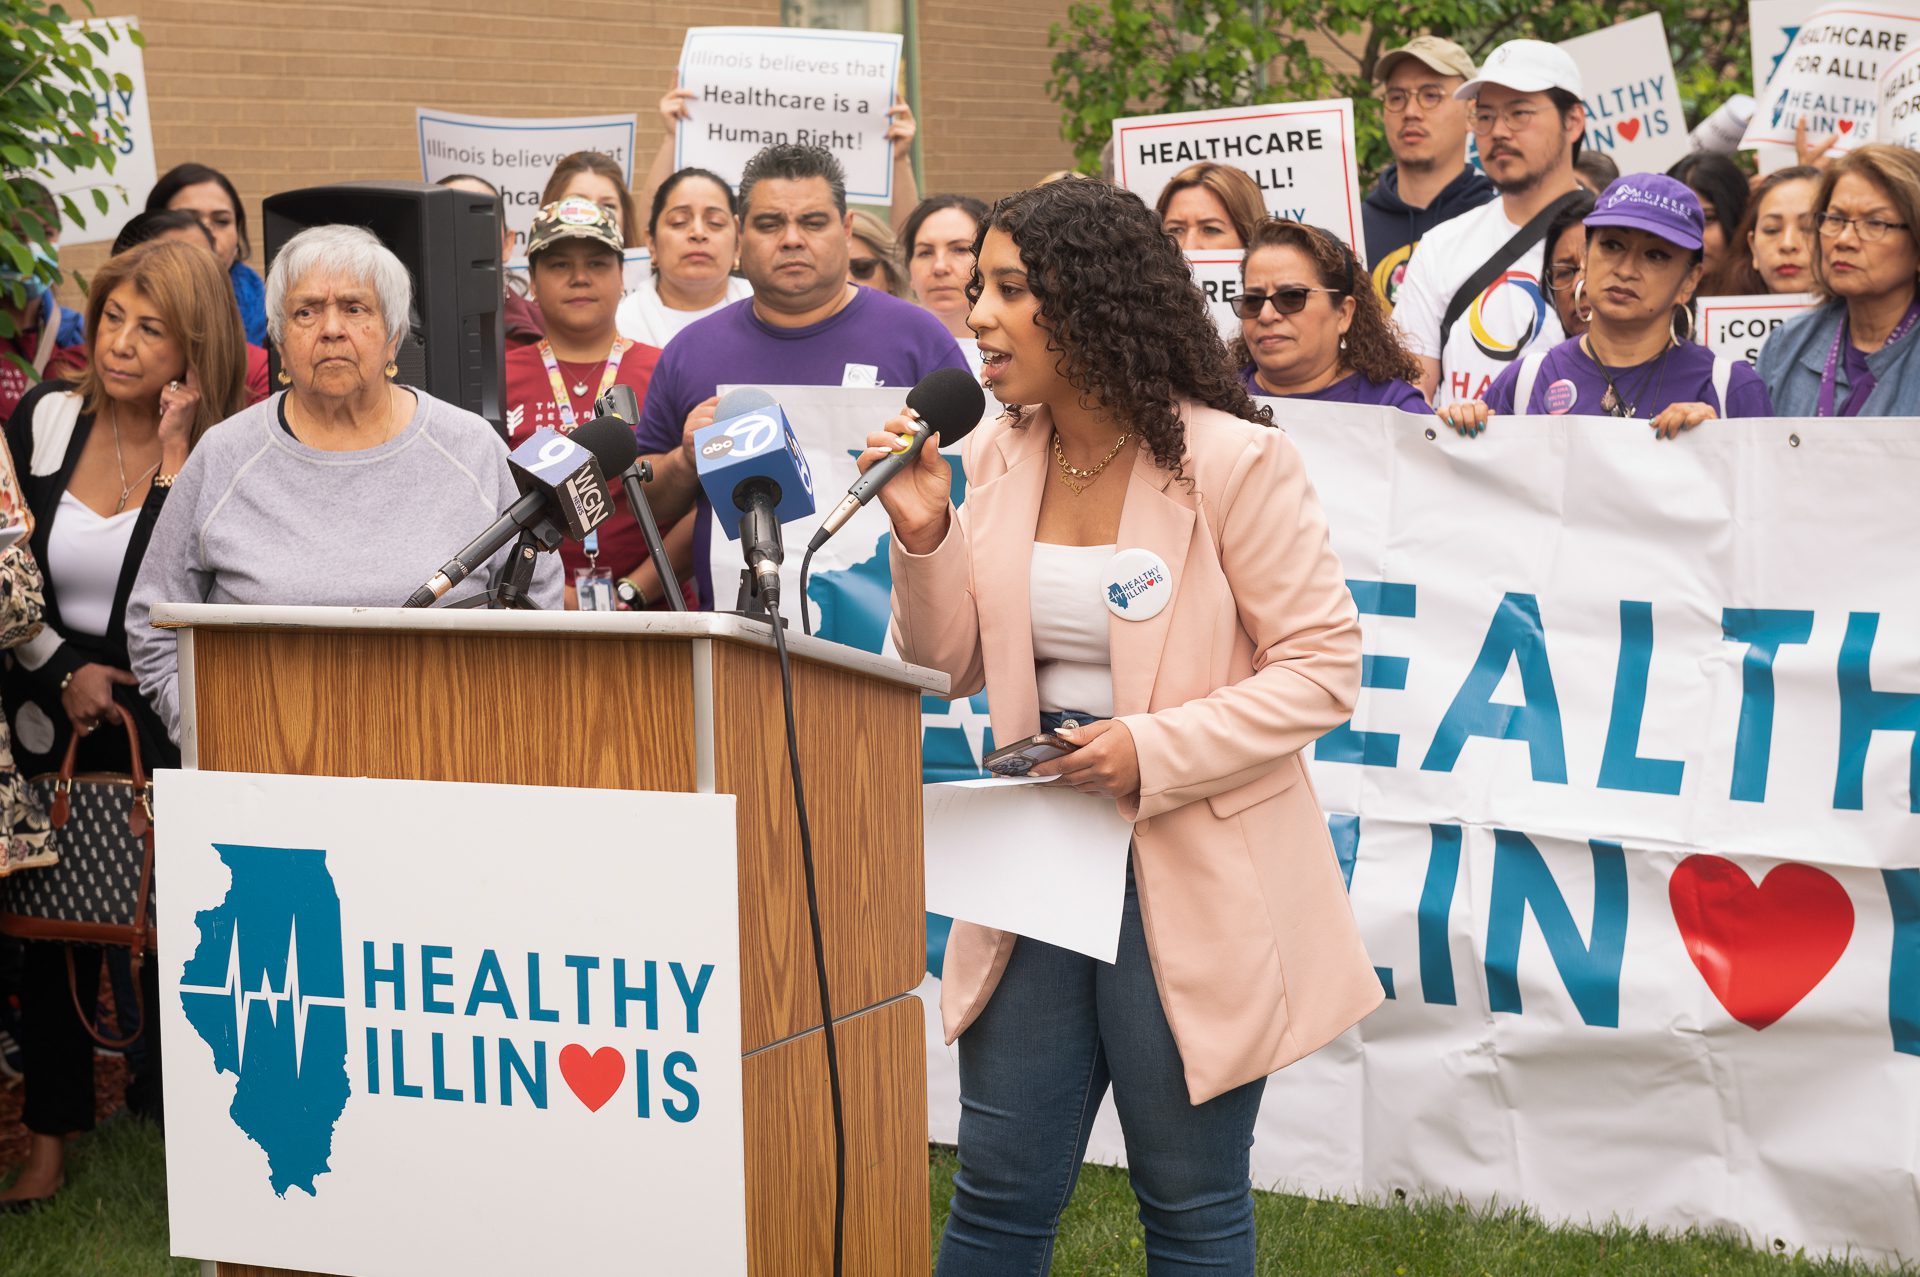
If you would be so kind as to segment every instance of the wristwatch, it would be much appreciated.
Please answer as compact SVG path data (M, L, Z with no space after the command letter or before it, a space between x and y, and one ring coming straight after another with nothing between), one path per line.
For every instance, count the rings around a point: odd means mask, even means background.
M639 588L629 579L622 577L617 580L614 587L615 594L621 604L629 610L644 610L647 605L645 597Z

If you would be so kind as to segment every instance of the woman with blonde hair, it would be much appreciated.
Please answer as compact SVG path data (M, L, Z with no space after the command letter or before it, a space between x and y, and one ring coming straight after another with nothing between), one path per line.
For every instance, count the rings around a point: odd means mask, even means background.
M78 771L128 773L132 765L127 734L113 726L116 707L132 716L146 773L179 765L179 755L158 717L138 693L128 651L127 600L175 478L208 428L246 405L246 344L239 311L221 264L201 245L160 239L111 258L93 275L85 314L91 361L77 382L47 381L23 398L6 427L7 443L34 527L29 543L45 577L45 625L19 649L0 683L21 771L29 775L55 769L74 733L79 733ZM97 996L100 949L74 947L70 993L68 954L57 942L28 944L22 1002L27 1073L23 1120L31 1135L27 1159L16 1181L0 1194L0 1210L48 1198L64 1185L65 1137L92 1128L94 1112L93 1043L73 1004L91 1008ZM157 1118L160 1108L158 1029L148 1018L134 1053L140 1059L127 1086L128 1110ZM159 1007L156 965L142 971L144 1006Z
M1385 307L1350 248L1329 232L1297 222L1268 218L1255 225L1242 266L1242 290L1232 303L1241 320L1241 334L1229 351L1250 394L1334 402L1376 404L1425 413L1429 405L1413 383L1420 368L1387 317Z
M881 290L901 299L910 299L907 276L901 264L897 238L892 231L880 218L865 210L856 208L850 211L852 239L848 265L850 283Z
M1161 192L1155 207L1162 224L1183 251L1247 248L1255 226L1268 216L1263 195L1252 177L1238 167L1202 161L1177 172Z

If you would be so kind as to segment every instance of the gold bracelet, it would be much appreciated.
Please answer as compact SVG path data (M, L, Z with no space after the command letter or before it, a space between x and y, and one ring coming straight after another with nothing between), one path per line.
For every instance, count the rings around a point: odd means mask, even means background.
M174 484L178 474L156 474L152 481L152 487L162 489L170 489Z

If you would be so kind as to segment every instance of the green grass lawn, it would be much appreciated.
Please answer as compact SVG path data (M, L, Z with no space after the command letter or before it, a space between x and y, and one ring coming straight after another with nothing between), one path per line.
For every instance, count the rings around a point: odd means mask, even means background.
M1445 1202L1368 1206L1259 1193L1259 1273L1295 1277L1378 1274L1382 1277L1477 1277L1481 1274L1645 1274L1655 1277L1743 1277L1748 1274L1837 1276L1874 1270L1838 1262L1819 1263L1755 1252L1735 1238L1657 1235L1622 1228L1594 1231L1549 1228L1520 1211L1473 1212ZM53 1205L24 1216L0 1216L0 1273L8 1277L145 1277L162 1273L195 1277L196 1265L167 1259L163 1149L158 1132L143 1122L122 1118L73 1143L69 1159L69 1185ZM1064 1220L1053 1272L1064 1276L1143 1273L1142 1238L1124 1171L1088 1166ZM944 1221L955 1163L951 1150L935 1147L930 1153L934 1237Z

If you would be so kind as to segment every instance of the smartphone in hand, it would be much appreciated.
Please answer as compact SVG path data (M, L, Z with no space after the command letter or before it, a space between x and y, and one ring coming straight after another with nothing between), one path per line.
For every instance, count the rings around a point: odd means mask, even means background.
M996 749L986 756L984 763L985 769L996 775L1011 777L1024 776L1039 764L1068 754L1079 747L1048 731Z

